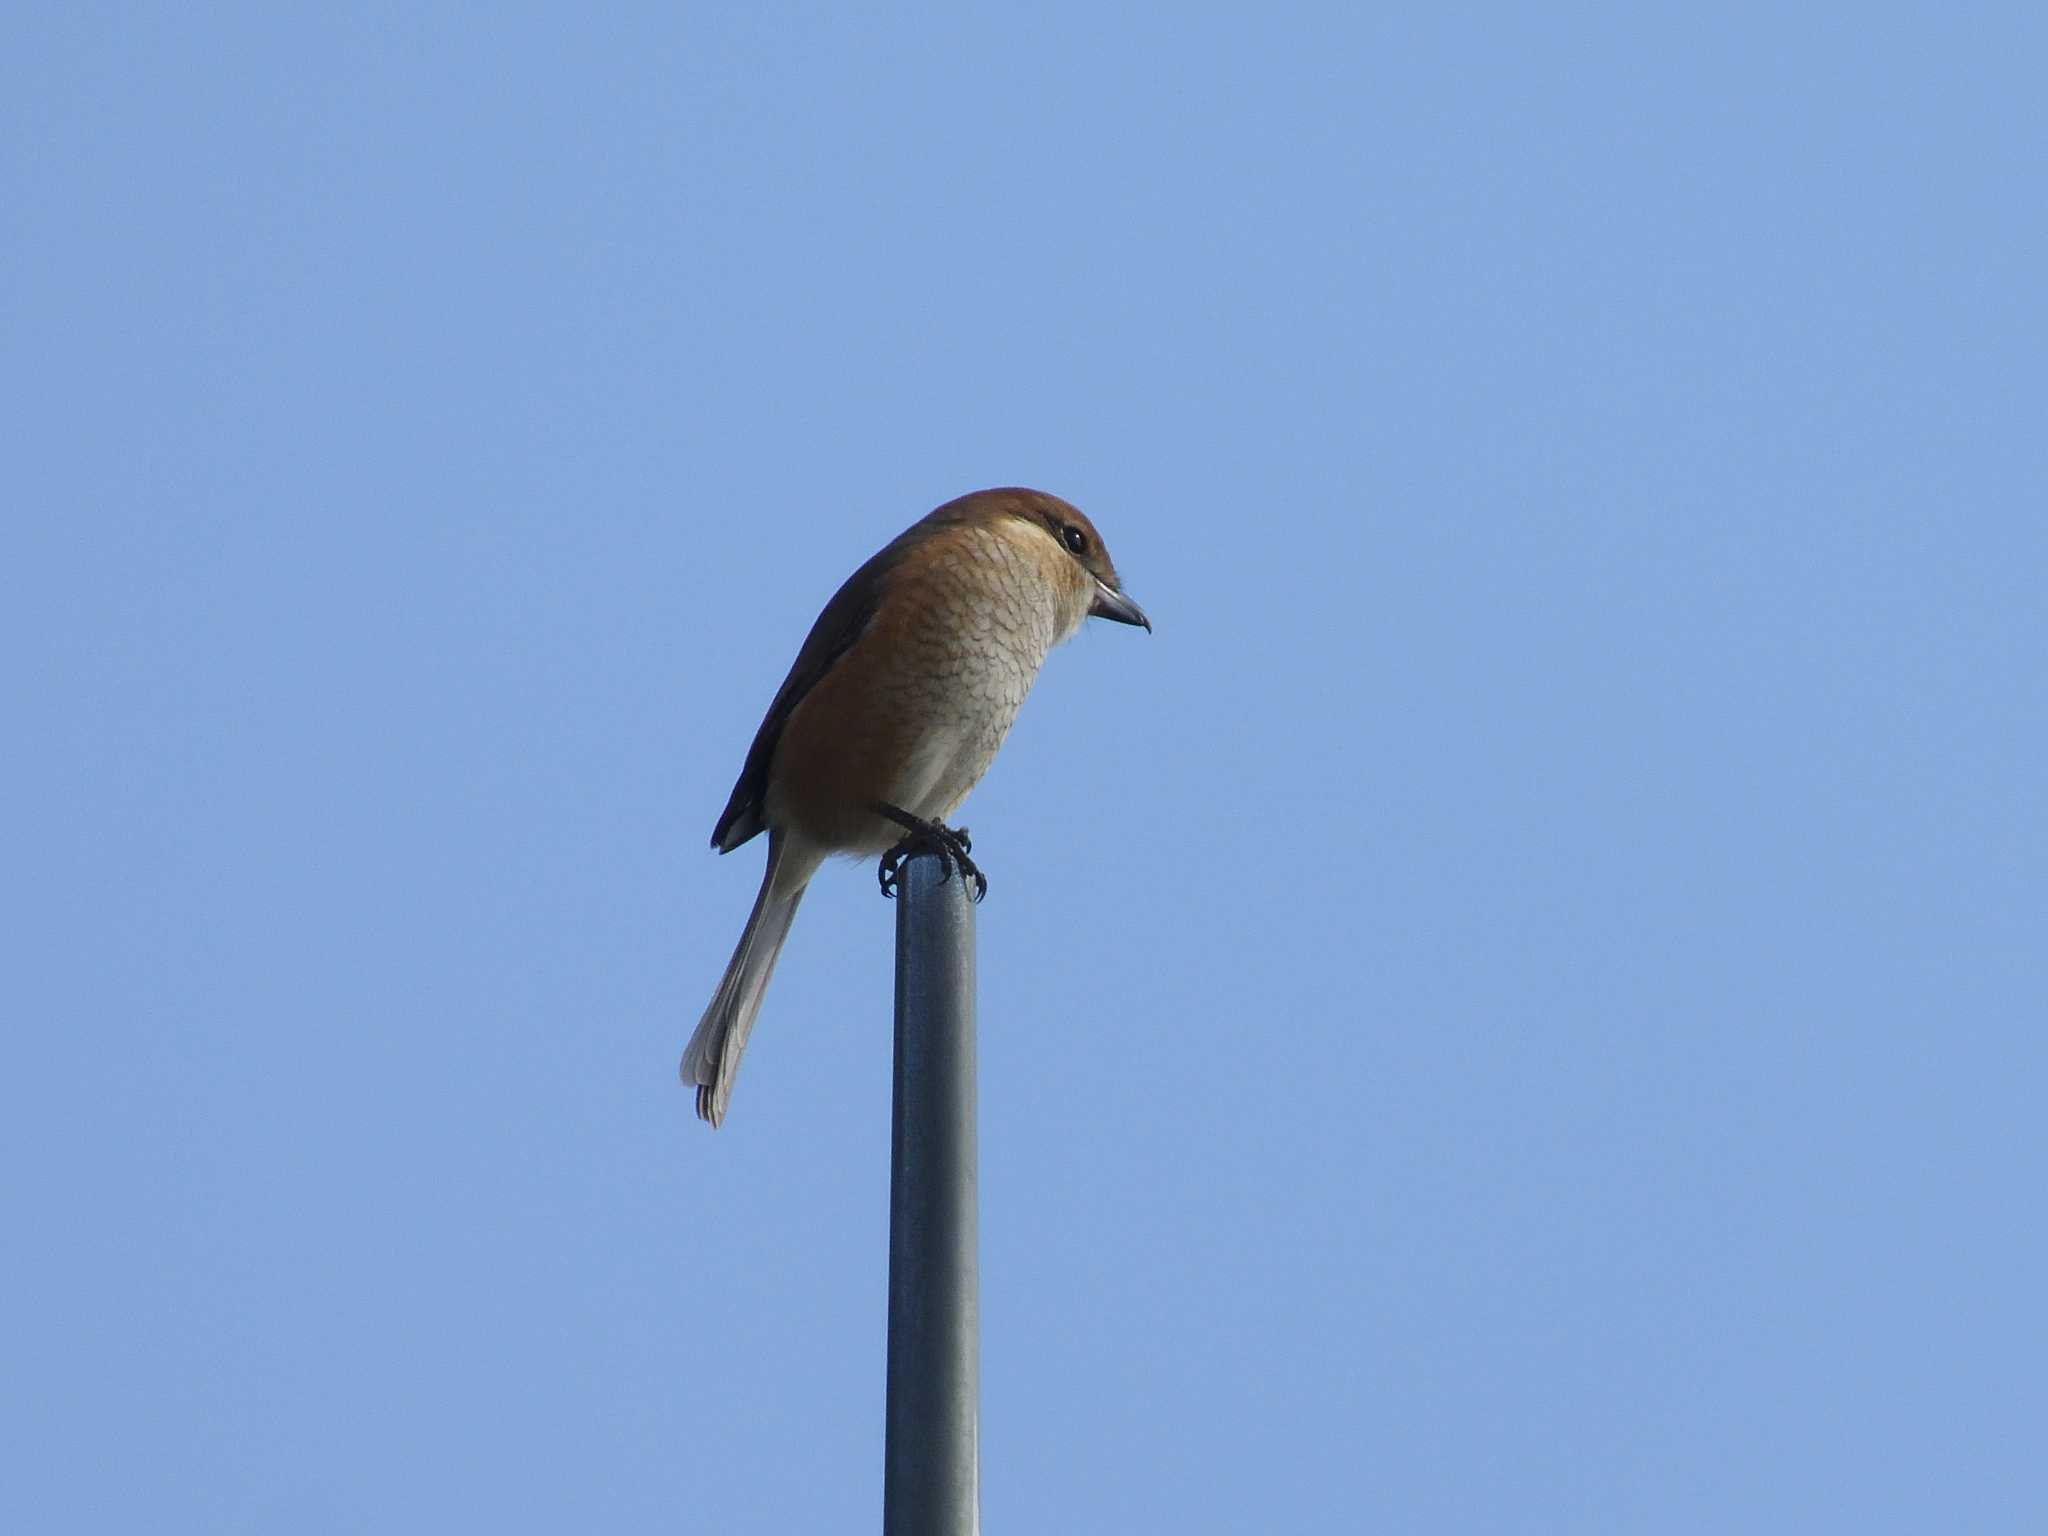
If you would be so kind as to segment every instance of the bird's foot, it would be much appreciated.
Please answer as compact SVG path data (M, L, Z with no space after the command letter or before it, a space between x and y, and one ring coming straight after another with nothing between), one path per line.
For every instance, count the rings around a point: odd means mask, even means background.
M939 822L918 817L893 806L883 804L876 807L877 812L906 829L907 836L882 855L878 872L881 891L885 897L893 897L897 892L902 862L915 853L936 852L942 856L942 882L956 868L963 880L973 881L973 899L978 902L985 896L989 883L970 856L971 841L966 828L949 828Z

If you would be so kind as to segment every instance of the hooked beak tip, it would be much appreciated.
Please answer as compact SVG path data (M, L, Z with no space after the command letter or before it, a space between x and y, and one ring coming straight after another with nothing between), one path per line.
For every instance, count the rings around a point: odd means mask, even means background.
M1143 628L1149 633L1153 630L1149 619L1140 607L1122 592L1098 581L1096 595L1089 609L1091 615Z

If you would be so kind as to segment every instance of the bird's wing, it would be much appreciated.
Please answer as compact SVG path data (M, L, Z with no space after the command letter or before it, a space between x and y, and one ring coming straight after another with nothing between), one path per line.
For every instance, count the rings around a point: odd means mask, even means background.
M927 518L895 539L848 578L820 613L761 723L728 802L714 829L710 844L722 854L740 846L764 830L763 803L774 754L787 719L815 685L846 655L870 626L894 566L931 519Z

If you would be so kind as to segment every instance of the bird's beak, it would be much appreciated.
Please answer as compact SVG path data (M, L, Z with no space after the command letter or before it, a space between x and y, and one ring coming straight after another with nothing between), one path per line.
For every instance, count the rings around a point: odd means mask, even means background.
M1149 634L1152 627L1146 615L1137 604L1121 592L1098 580L1096 594L1089 611L1092 616L1105 618L1120 623L1144 627Z

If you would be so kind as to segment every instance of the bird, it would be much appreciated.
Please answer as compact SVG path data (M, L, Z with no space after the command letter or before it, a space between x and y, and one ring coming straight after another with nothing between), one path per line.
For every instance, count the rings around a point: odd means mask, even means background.
M767 832L767 858L759 891L737 947L681 1058L680 1077L696 1090L696 1113L715 1129L725 1120L740 1059L799 904L826 857L883 855L882 884L889 891L896 861L916 846L936 846L981 895L986 889L965 832L945 825L991 765L1048 652L1094 616L1151 631L1150 618L1124 591L1111 558L1092 522L1072 504L1046 492L1009 487L977 491L941 505L894 539L851 575L822 609L761 722L710 843L722 855Z

